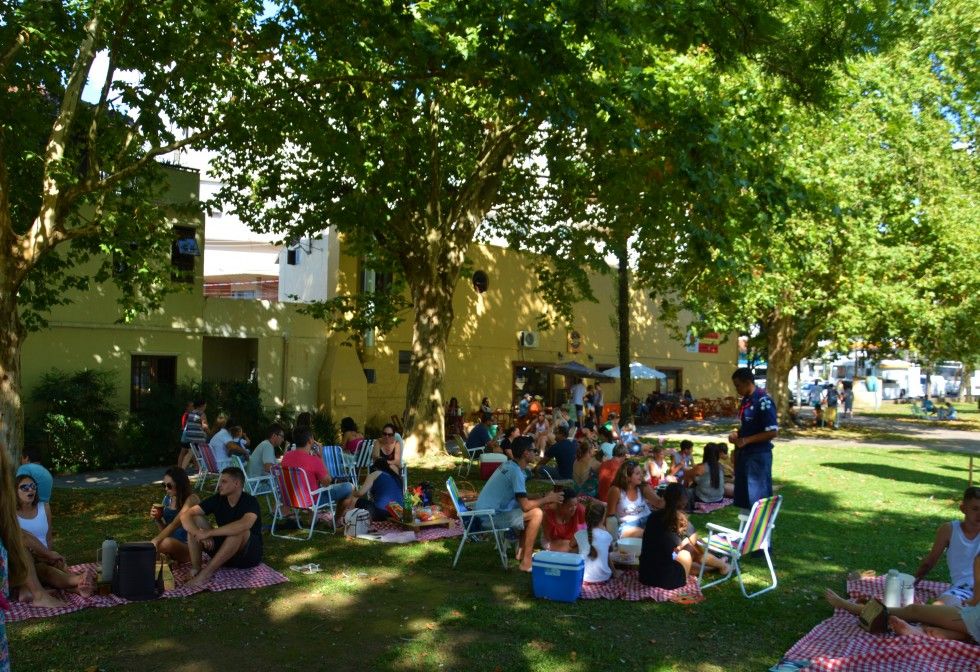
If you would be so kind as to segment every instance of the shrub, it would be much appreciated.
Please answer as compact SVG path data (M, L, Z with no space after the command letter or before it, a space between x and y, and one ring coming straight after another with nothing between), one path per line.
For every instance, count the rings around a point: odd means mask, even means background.
M55 472L116 468L119 460L118 434L120 414L111 404L117 393L112 374L102 371L85 370L69 373L54 369L43 375L41 381L30 396L36 407L29 421L28 436L39 436L47 462Z

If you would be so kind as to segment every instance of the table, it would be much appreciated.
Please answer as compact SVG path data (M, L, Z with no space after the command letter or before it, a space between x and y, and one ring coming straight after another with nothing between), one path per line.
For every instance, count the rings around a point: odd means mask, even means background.
M410 529L416 532L425 528L439 526L449 527L452 523L453 519L445 516L434 520L407 522L400 519L396 519L392 518L391 521L396 523L407 529Z

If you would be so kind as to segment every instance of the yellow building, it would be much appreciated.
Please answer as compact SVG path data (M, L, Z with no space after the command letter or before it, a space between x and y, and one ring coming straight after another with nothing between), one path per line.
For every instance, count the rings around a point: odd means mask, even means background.
M288 403L299 409L323 408L337 418L350 415L360 422L402 414L411 345L411 314L391 333L377 338L373 346L357 349L343 345L347 335L330 332L325 324L302 314L298 304L273 300L204 295L201 256L180 255L175 241L174 266L186 270L187 287L167 299L163 308L130 324L117 324L116 290L110 283L75 297L72 305L57 308L51 315L49 329L28 336L23 353L23 384L28 394L43 373L55 367L68 371L91 367L114 372L118 379L120 409L136 408L143 393L157 383L256 378L268 407ZM462 277L454 295L455 316L448 349L445 398L456 396L464 409L473 410L486 395L496 409L509 407L526 389L556 401L566 381L541 367L574 360L599 370L617 365L613 276L598 276L593 279L597 303L578 303L571 327L540 332L535 329L538 317L549 309L534 293L536 279L530 271L533 260L523 253L494 246L473 244L469 255L478 280ZM658 368L670 377L661 387L670 391L690 389L696 398L730 395L730 375L737 362L737 339L698 349L672 339L667 328L657 320L654 304L641 291L633 292L630 359ZM358 259L345 255L340 237L330 231L322 239L326 257L316 269L326 268L328 296L360 289L364 270ZM198 172L173 169L170 184L175 198L198 195ZM175 228L175 239L191 237L206 250L203 218ZM606 402L618 401L618 383L604 384ZM655 382L637 381L637 393L641 395L654 388Z

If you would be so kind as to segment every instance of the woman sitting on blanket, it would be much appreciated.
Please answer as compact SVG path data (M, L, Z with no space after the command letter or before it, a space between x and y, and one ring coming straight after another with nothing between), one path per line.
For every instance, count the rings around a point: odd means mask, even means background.
M545 508L542 530L543 542L542 547L547 550L563 552L572 552L576 550L575 534L581 529L585 529L585 508L580 502L576 491L571 488L563 488L564 499L561 504L552 505Z
M725 486L724 473L719 461L721 450L721 444L715 443L707 443L704 448L703 458L701 463L686 471L684 475L684 484L690 489L689 498L689 509L693 508L693 503L700 502L709 504L719 502L724 498Z
M163 553L178 562L185 563L190 562L190 553L188 545L187 531L181 526L180 513L185 506L189 507L200 503L200 498L193 490L186 472L178 467L171 467L164 473L163 482L165 493L162 507L155 505L151 506L150 515L159 529L158 534L151 540L158 552Z
M583 439L578 441L578 448L576 454L576 459L573 465L573 479L579 493L595 497L598 489L598 473L601 463L596 459L593 446L590 441Z
M644 531L639 564L639 579L642 584L667 589L675 589L685 586L691 572L700 570L700 562L706 562L707 566L728 573L728 564L710 554L703 554L697 545L697 535L684 512L687 502L686 488L677 483L670 483L663 492L664 508L651 514Z
M74 592L84 597L91 596L95 590L94 578L90 573L74 574L68 573L66 560L63 556L52 549L52 519L49 504L38 502L37 485L33 478L25 474L16 478L17 498L17 516L25 546L34 558L35 569L41 584L46 587Z
M616 515L619 522L618 537L643 537L643 531L651 512L651 504L657 507L662 506L662 502L645 481L643 468L635 461L627 459L620 467L607 493L607 516Z
M932 604L913 604L903 607L887 609L889 625L892 631L901 636L929 637L937 639L980 642L980 595L975 588L973 597L967 601L960 607ZM826 599L833 607L842 609L859 617L865 609L884 609L878 601L875 605L863 604L843 598L828 588L824 594ZM980 554L974 560L974 576L980 578ZM912 625L908 621L917 622L919 626Z
M390 502L402 503L403 497L402 483L400 475L393 470L386 457L380 456L373 462L370 473L360 489L353 494L358 498L355 506L366 510L370 513L373 521L386 521L390 516L387 507ZM366 497L370 493L370 498Z
M609 580L615 573L609 553L613 540L612 536L604 526L605 507L601 502L591 501L586 509L585 518L586 527L576 532L575 537L579 554L584 558L585 565L583 581L591 583L601 583Z

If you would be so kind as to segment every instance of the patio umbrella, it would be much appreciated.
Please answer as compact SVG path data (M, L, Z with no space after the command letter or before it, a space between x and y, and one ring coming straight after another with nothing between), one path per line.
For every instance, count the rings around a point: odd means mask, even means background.
M587 367L579 362L571 361L572 362L551 365L547 368L553 373L561 375L600 380L611 380L612 377L593 369Z
M638 362L631 362L629 368L629 374L631 379L636 380L650 380L657 379L664 380L668 377L663 373L653 368L644 365ZM611 378L621 378L620 367L615 367L601 372Z

